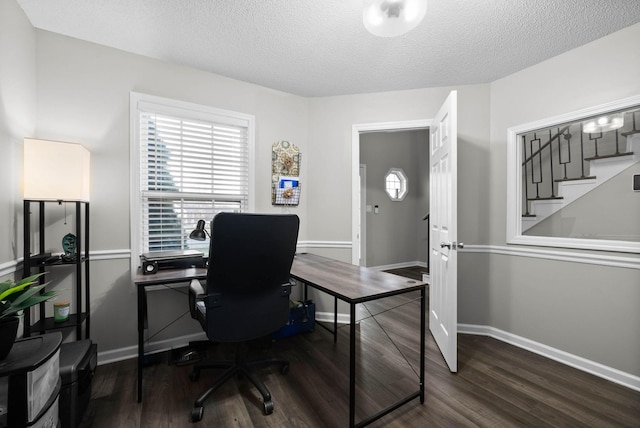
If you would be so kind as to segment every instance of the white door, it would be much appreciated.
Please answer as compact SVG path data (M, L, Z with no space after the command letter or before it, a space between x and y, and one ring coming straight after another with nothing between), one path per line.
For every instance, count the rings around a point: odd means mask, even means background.
M429 314L429 328L451 372L457 372L457 195L457 91L452 91L442 106L430 128L430 213L430 257Z

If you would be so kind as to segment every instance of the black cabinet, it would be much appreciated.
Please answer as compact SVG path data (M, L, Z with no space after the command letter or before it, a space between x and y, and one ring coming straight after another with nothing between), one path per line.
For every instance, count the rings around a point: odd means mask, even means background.
M33 333L42 334L54 330L62 330L63 333L75 329L76 340L81 340L84 325L84 338L90 338L90 277L89 244L89 202L80 201L24 200L24 241L23 278L36 273L51 272L55 269L74 269L73 291L74 295L71 304L69 320L61 322L55 322L53 316L46 317L46 303L41 303L38 307L24 311L24 337L28 337ZM72 210L75 240L75 257L56 257L46 252L45 231L47 207L53 204L73 206ZM48 273L40 277L40 283L44 283L50 280ZM37 236L38 245L31 246L33 236ZM56 284L49 284L48 289L54 288ZM36 228L32 228L37 216Z
M57 332L50 334L17 340L8 356L0 363L0 428L39 427L58 427L59 394L61 389L61 380L59 373L60 349L63 335Z

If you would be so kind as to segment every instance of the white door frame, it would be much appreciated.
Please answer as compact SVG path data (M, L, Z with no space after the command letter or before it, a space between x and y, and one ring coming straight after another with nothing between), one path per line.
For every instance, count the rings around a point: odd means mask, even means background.
M361 202L360 187L360 133L427 129L431 126L433 119L420 119L421 120L385 122L358 124L352 125L352 264L359 265L360 257L362 250L360 223L360 206Z
M367 225L366 206L367 202L366 197L366 178L367 164L360 164L360 196L361 200L360 205L360 220L359 227L361 232L359 236L361 242L360 247L359 266L366 266L366 260L367 254L366 250L367 234Z

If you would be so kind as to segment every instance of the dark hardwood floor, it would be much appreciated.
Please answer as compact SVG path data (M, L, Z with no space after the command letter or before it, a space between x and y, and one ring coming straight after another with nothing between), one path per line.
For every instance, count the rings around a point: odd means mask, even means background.
M263 416L260 396L247 379L231 379L210 398L205 408L203 420L195 425L190 422L190 411L194 399L211 384L219 372L203 371L198 381L191 382L188 375L192 366L179 367L169 363L170 353L162 354L159 362L144 368L143 403L136 403L136 359L98 366L93 383L92 397L81 427L117 427L348 427L348 328L340 328L338 343L334 345L331 334L318 326L314 331L273 342L269 340L255 344L255 356L278 354L289 358L291 365L288 375L281 375L276 367L263 369L260 374L272 393L275 409L272 415ZM453 375L449 372L431 336L427 331L425 403L414 400L371 425L375 427L640 427L640 393L615 384L491 338L460 334L458 341L459 372ZM375 304L359 305L357 403L357 420L369 416L418 388L418 321L419 303L416 296L387 298ZM207 355L227 359L231 354L231 348L223 343L208 348Z
M417 280L422 280L422 273L429 273L428 268L419 266L410 266L408 267L399 268L386 270L384 271L390 273L397 275L406 277Z

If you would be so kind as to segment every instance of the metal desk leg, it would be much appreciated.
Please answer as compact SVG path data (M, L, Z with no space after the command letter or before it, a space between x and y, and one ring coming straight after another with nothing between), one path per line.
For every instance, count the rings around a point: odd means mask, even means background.
M144 353L144 329L145 309L146 307L144 286L138 285L137 295L138 305L138 356L137 379L137 401L139 404L142 400L142 376Z
M338 320L337 322L338 315L337 310L338 300L336 296L334 296L334 328L333 333L334 339L334 343L337 343L338 331Z
M349 350L350 357L349 380L349 427L351 428L355 427L355 395L356 365L355 361L356 357L355 355L356 347L356 321L355 304L351 302L350 307L350 352Z

